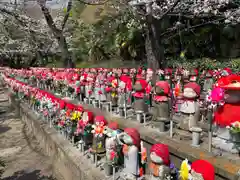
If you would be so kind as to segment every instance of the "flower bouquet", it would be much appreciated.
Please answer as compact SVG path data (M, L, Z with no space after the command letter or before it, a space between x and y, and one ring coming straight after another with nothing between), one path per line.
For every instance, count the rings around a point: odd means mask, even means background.
M230 124L232 125L228 126L227 127L230 131L232 133L240 133L240 121L236 121Z
M229 128L229 131L232 141L236 143L240 143L240 121L236 121L232 123L231 124L231 125L226 127L228 130Z

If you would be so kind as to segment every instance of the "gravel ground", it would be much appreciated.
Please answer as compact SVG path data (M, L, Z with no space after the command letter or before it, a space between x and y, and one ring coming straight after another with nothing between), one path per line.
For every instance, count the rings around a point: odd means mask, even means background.
M41 149L36 141L28 131L26 126L22 122L19 118L15 117L14 112L10 110L7 100L6 102L7 97L0 89L0 159L4 162L5 166L4 169L1 166L0 169L4 170L2 176L0 179L5 180L49 180L53 179L51 176L52 170L51 163L48 158L41 153Z

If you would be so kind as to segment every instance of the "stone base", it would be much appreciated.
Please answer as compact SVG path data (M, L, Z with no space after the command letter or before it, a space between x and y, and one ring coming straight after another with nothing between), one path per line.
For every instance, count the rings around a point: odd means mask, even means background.
M218 148L216 149L221 149L221 150L229 152L234 154L238 154L240 151L240 144L238 144L238 145L231 142L229 142L226 140L222 139L218 137L216 137L212 139L212 143L213 147Z

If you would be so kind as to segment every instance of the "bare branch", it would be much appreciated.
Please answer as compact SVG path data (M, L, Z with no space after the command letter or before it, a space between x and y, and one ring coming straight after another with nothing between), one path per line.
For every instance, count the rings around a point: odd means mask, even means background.
M224 20L226 18L220 18L222 19L218 19L216 20L210 21L203 23L199 24L189 27L181 29L180 32L188 31L189 30L198 28L209 25L216 23L217 23ZM162 37L168 34L170 34L177 31L179 29L174 28L174 29L168 31L161 34L160 37ZM175 34L169 38L167 39L170 39L180 34L179 33L179 32Z
M62 32L64 29L70 14L70 12L72 8L72 0L69 0L68 2L66 15L64 17L62 27Z
M172 6L160 16L159 20L161 20L170 12L177 6L180 1L181 0L176 0Z
M92 6L99 5L103 5L107 3L107 2L111 0L105 0L104 2L98 3L90 3L82 0L78 0L79 2L87 5L94 5Z
M56 38L58 38L59 34L63 33L62 32L62 30L58 29L54 22L52 17L48 9L45 4L42 0L38 0L38 3L43 13L47 23L49 27L52 31Z

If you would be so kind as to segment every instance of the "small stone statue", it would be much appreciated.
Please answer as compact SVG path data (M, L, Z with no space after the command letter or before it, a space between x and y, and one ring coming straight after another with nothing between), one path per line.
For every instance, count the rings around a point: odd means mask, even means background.
M106 98L107 102L111 102L112 100L112 93L111 95L112 91L112 80L115 78L112 76L112 72L108 72L106 79L105 86Z
M126 75L121 75L119 79L118 94L118 104L119 108L122 108L123 109L125 105L126 107L126 97L127 99L126 95L127 91L126 93L126 86L129 80L130 81L132 80Z
M103 73L101 72L100 71L96 78L94 92L95 90L95 99L100 102L102 101L106 101L105 85L104 84L105 77Z
M134 100L133 107L136 113L137 112L147 112L148 108L146 103L145 100L146 102L145 93L146 91L145 90L148 84L147 84L146 80L141 77L138 77L138 78L135 83L134 87L135 93L133 94Z
M213 165L208 162L209 161L203 160L197 160L193 162L192 162L191 166L188 162L188 160L184 160L181 165L180 173L180 177L178 177L182 180L190 180L188 179L195 180L214 180L215 178L215 171Z
M117 106L118 104L118 94L117 89L119 85L118 78L116 74L114 74L112 75L111 84L111 98L112 106Z
M141 176L143 171L142 172L141 165L141 160L139 154L141 151L140 135L137 129L133 128L125 128L123 133L122 133L118 135L118 139L123 145L124 163L124 167L122 177L123 175L125 179L134 180L135 180Z
M200 119L200 109L199 104L197 100L200 95L201 88L198 84L194 82L190 82L184 86L184 91L183 93L184 101L181 105L181 109L180 110L183 117L183 119L180 125L184 129L185 125L189 126L188 127L188 131L191 127L193 127L197 126L197 123Z
M107 128L106 129L106 139L105 143L106 153L106 160L104 170L105 168L105 174L108 176L112 174L113 172L113 166L117 166L118 165L118 161L120 152L120 144L118 144L116 138L118 133L119 135L120 131L116 122L112 122L110 123L109 123Z
M105 137L106 139L105 133L106 135L105 130L107 123L107 122L104 117L105 116L96 116L94 122L93 126L92 124L93 131L92 129L93 137L92 152L97 154L101 154L106 152L105 145Z
M84 113L83 111L82 119L78 121L77 128L76 132L75 133L80 139L78 146L81 146L81 151L84 151L84 147L89 147L92 143L92 137L93 137L91 132L92 128L93 120L93 113L89 111L85 111Z
M170 158L169 153L168 146L164 144L155 144L151 147L150 152L150 162L149 167L151 175L150 180L163 180L170 179Z
M93 74L89 73L88 73L87 77L87 81L85 85L85 92L86 98L90 99L90 98L94 97L93 94L94 81L94 77Z
M194 70L191 70L189 75L190 75L189 81L192 82L197 82L198 72L198 70L196 69L192 69Z
M160 128L160 131L163 132L165 131L165 123L170 121L170 109L169 104L170 88L169 83L166 81L158 81L155 86L154 92L155 90L155 94L153 97L153 119L154 123L157 128Z
M168 68L167 67L164 71L164 78L169 84L171 88L172 86L172 78L171 80L172 74L172 69Z
M214 82L212 78L213 74L213 72L212 71L208 71L206 74L206 77L204 81L203 89L204 93L206 93L211 89L212 89L213 84Z
M213 139L213 146L220 149L236 154L240 153L239 152L240 142L240 133L235 131L231 128L230 127L234 126L235 123L239 122L240 116L240 76L236 75L231 75L224 77L220 78L217 82L218 87L224 89L224 93L222 93L224 97L222 105L219 105L214 113L214 123L216 123L217 127L216 131L217 137Z
M80 81L80 93L79 91L80 95L80 100L83 101L85 97L86 93L85 87L87 84L87 74L88 73L84 72L81 74Z

